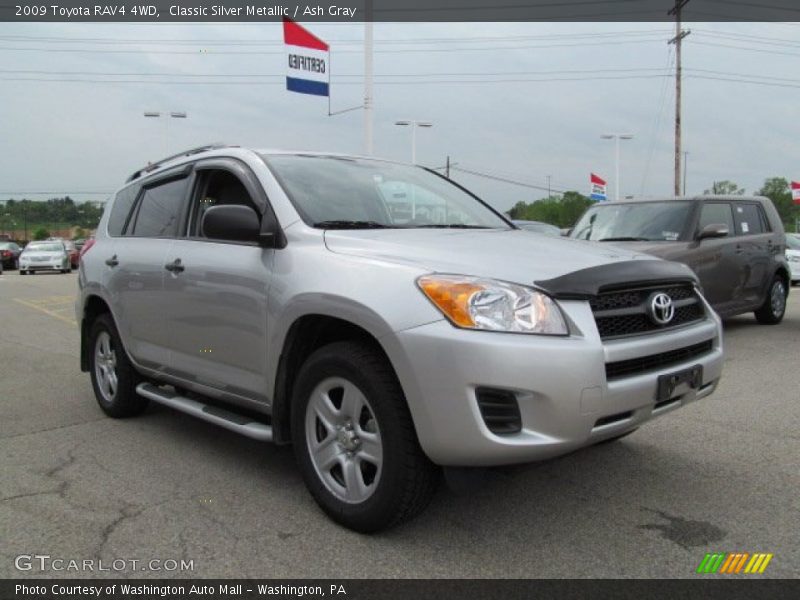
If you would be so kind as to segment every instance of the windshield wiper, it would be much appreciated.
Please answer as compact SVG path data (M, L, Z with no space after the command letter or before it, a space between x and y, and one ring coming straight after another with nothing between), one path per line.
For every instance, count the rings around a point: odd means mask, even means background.
M375 221L359 220L327 220L313 223L313 227L328 229L372 229L389 228L389 226Z
M455 223L450 224L429 224L413 226L416 228L443 228L466 229L488 229L491 227L476 225L463 224Z
M613 237L603 238L597 241L603 242L608 241L614 242L615 241L653 241L648 238L642 237L629 237L624 236L620 237Z

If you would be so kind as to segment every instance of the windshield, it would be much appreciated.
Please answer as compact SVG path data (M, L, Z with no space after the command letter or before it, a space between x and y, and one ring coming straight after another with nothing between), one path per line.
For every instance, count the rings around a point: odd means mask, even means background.
M48 243L31 243L26 246L25 250L28 251L52 252L59 251L63 251L64 248L62 244L58 242L50 242Z
M571 237L584 240L603 241L678 241L685 229L693 205L689 202L644 202L636 203L597 205L591 208L583 215L574 228Z
M263 159L275 175L305 222L313 227L346 229L373 228L510 228L507 222L487 206L449 181L422 168L366 159L325 156L293 155L266 155Z

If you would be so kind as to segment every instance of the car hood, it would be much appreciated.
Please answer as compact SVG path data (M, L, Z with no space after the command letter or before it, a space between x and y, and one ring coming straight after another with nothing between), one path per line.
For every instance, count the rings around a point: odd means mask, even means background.
M667 260L672 260L681 261L685 256L689 249L690 242L672 241L634 241L632 242L593 242L604 246L609 245L630 251L648 254Z
M534 235L520 230L400 229L381 229L377 230L325 231L325 244L332 252L411 265L426 271L489 277L526 284L539 280L555 278L579 270L611 263L639 259L653 259L653 257L615 246L606 246L569 239Z

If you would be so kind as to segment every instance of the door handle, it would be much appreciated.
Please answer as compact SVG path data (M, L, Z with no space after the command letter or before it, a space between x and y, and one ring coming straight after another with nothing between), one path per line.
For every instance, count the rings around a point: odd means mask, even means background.
M185 267L181 263L181 259L177 258L171 263L165 264L165 269L173 273L179 273L184 271Z
M116 267L119 263L118 259L116 254L110 258L105 260L105 264L110 267Z

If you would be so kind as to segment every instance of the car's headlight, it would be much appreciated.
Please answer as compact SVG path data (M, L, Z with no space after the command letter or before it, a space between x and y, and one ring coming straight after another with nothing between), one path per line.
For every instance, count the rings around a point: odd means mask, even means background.
M562 313L552 298L531 288L501 281L466 276L433 274L420 277L417 281L420 288L436 307L456 326L472 329L550 335L568 335L568 329Z

